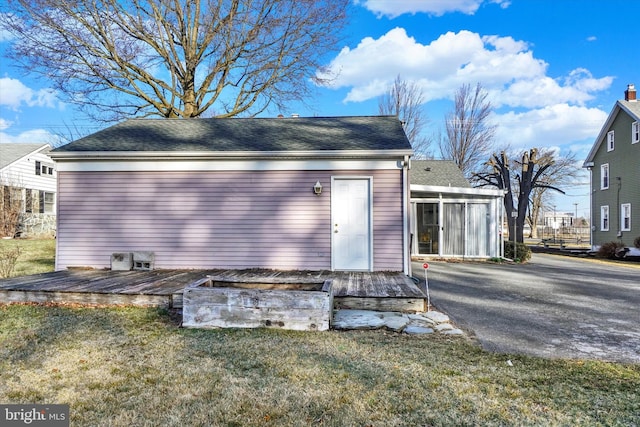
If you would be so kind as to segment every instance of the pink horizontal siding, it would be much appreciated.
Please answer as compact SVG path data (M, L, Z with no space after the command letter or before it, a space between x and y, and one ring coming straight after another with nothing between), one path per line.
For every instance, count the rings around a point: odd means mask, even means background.
M402 199L403 195L402 184L402 171L387 171L379 171L374 175L373 188L373 220L374 228L373 232L374 264L374 271L403 271L403 210Z
M109 267L111 254L115 252L140 251L154 251L156 268L230 268L327 269L331 268L330 177L337 174L330 171L294 171L224 172L59 172L57 269L73 266ZM339 175L374 175L374 270L402 270L402 197L399 171L340 172ZM318 179L324 187L322 196L313 195L312 187Z

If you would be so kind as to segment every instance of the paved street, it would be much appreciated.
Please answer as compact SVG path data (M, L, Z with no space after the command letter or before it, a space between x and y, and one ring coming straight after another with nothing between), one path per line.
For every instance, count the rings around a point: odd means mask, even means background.
M428 273L431 301L438 309L447 313L459 326L474 333L485 349L498 352L526 354L551 358L578 358L640 363L640 265L636 263L629 266L594 260L535 253L531 261L524 265L502 264L479 262L456 262L430 261ZM424 279L424 271L421 262L413 264L413 275Z

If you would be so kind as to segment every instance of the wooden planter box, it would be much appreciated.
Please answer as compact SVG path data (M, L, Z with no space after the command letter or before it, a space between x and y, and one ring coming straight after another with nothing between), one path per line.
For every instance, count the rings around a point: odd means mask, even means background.
M217 327L230 328L256 328L261 327L300 330L311 330L324 331L330 328L333 306L332 280L327 280L320 283L283 282L272 279L257 278L240 282L218 276L204 278L193 283L185 288L183 296L183 326L195 328L213 328Z

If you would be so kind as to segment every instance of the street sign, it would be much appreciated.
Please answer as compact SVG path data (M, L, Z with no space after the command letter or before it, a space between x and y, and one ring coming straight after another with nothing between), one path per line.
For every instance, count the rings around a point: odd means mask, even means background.
M427 299L427 311L430 311L430 299L429 292L428 277L427 273L429 266L429 264L425 262L423 264L425 279L425 288Z

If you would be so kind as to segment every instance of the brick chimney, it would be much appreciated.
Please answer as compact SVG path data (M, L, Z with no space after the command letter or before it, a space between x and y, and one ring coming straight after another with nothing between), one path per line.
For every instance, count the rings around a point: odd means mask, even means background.
M625 92L625 101L633 102L637 102L636 95L636 90L634 84L629 84L626 89Z

